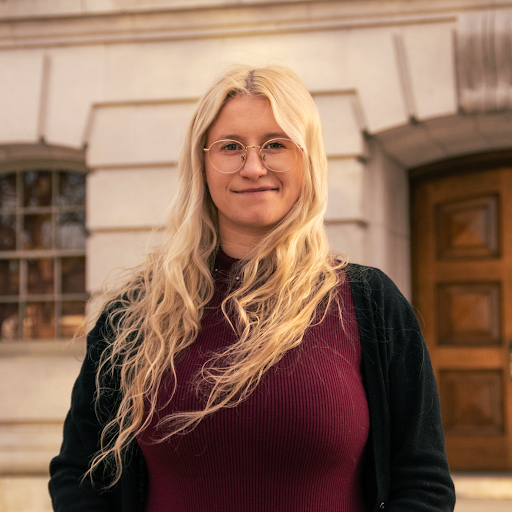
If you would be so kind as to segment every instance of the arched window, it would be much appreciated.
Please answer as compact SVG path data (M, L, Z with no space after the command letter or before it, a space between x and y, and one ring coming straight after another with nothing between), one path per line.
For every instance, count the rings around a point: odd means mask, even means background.
M41 145L33 146L16 145L9 148L10 158L4 158L0 166L0 340L4 342L70 339L84 318L85 304L88 298L85 285L85 243L87 235L85 225L85 168L81 152L60 148L53 148Z

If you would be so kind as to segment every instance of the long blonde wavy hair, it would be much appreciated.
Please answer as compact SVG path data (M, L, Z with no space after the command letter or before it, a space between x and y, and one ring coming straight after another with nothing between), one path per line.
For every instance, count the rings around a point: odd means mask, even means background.
M222 76L202 98L188 127L179 162L179 190L169 214L166 241L149 255L128 281L106 304L107 320L111 333L101 357L97 377L97 406L104 395L118 397L113 414L104 426L101 438L101 448L91 463L90 474L101 465L111 470L111 485L118 481L123 469L123 455L132 442L149 424L158 407L157 397L163 379L174 378L174 390L177 385L175 368L180 356L196 340L205 306L212 298L214 286L212 275L214 259L220 243L216 209L204 180L204 148L208 130L225 103L235 96L246 95L268 99L277 122L289 137L303 149L303 184L300 197L282 221L263 238L249 259L239 262L240 286L232 290L221 306L236 333L238 341L214 356L198 377L199 387L204 395L204 406L201 410L175 413L162 420L160 441L193 428L204 418L225 407L233 407L248 397L267 370L277 363L285 353L300 344L306 330L336 295L343 263L330 255L323 220L327 199L327 165L318 112L311 96L295 74L287 68L272 66L259 69L238 66ZM109 383L115 382L115 391Z

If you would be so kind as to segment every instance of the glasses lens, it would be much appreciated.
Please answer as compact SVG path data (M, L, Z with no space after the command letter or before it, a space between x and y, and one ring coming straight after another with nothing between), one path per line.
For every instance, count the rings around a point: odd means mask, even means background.
M261 149L261 153L266 167L271 170L277 172L284 172L290 170L298 162L300 154L297 145L292 141L288 139L277 138L266 142Z
M210 162L214 168L223 173L233 173L237 171L242 167L244 162L245 148L241 143L233 140L221 140L216 142L210 147L209 154Z

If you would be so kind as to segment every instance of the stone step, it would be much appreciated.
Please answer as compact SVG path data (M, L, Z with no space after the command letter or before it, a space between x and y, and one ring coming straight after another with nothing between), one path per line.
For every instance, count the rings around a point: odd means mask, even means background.
M512 473L495 474L483 473L454 473L452 476L455 486L457 498L462 499L482 499L511 500L511 512L512 512Z

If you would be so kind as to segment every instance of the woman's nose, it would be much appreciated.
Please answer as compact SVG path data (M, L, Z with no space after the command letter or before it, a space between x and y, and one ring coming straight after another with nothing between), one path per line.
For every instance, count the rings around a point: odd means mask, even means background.
M260 152L258 147L248 147L246 151L246 159L244 165L240 171L240 175L243 177L254 180L258 179L259 177L267 174L267 170L262 161L260 156Z

